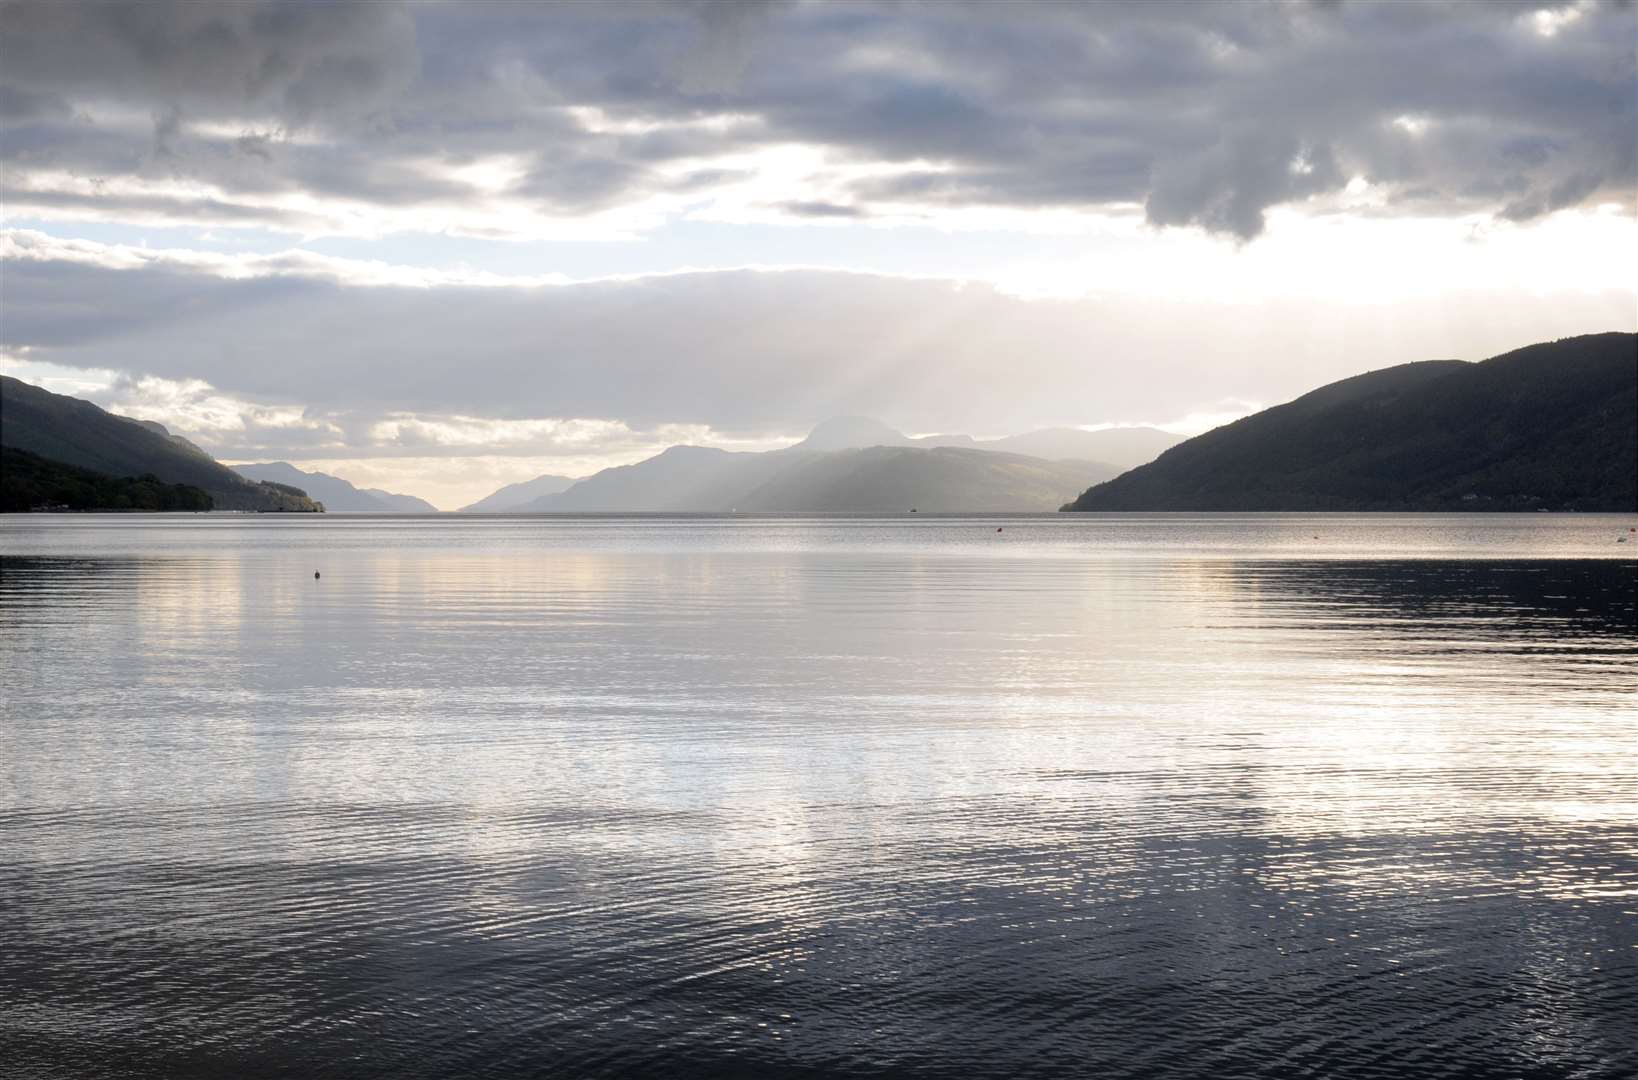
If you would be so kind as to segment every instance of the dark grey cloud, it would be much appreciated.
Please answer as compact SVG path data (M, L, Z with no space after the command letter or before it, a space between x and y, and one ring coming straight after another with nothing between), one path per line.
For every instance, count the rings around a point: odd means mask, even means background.
M72 111L66 100L57 94L33 92L9 85L0 84L0 119L9 124L16 124L40 118L64 120L71 116Z
M112 196L94 189L90 191L22 190L0 182L0 202L23 203L37 209L71 209L95 213L105 209L111 200L116 200L124 213L162 219L170 218L230 226L269 227L294 232L323 232L329 224L324 218L295 212L276 211L210 198L181 197L141 194L123 194Z
M302 123L320 116L370 117L408 89L419 63L412 13L399 5L376 3L337 4L310 0L206 5L185 0L145 0L141 3L61 3L50 0L9 0L0 11L5 31L1 45L6 81L27 91L55 93L72 100L89 96L209 115L231 115L247 106L270 111L286 123Z
M777 208L797 217L843 219L858 218L866 215L857 207L827 202L820 200L793 200L777 204Z
M776 202L795 214L822 203L875 217L880 205L1086 208L1138 202L1155 225L1194 225L1244 239L1258 235L1270 208L1337 191L1356 175L1383 186L1390 204L1420 213L1486 212L1521 221L1592 199L1632 200L1638 181L1638 14L1629 4L1526 4L1427 3L905 4L594 4L6 3L0 16L0 158L14 177L12 203L26 206L27 175L56 168L80 176L184 177L211 182L233 197L301 192L399 209L433 201L480 204L485 196L424 167L510 155L522 164L513 195L552 215L608 209L662 193L710 191L676 179L688 162L792 142L821 147L831 163L901 163L903 173L852 177L843 191L786 191ZM111 103L141 110L149 130L118 130L102 119ZM594 108L609 122L593 131L565 109ZM744 122L715 126L700 122L728 113ZM110 191L104 205L117 217L122 197ZM693 177L731 172L706 163Z
M1147 206L1149 220L1162 225L1200 224L1211 230L1243 237L1253 237L1262 230L1266 207L1337 189L1349 180L1338 164L1330 144L1306 145L1292 137L1260 129L1224 134L1218 142L1194 155L1167 161L1153 176Z

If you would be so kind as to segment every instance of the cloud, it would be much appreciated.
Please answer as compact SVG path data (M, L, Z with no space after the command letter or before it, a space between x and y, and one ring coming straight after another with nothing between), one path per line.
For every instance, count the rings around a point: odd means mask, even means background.
M607 434L694 430L725 438L797 434L829 415L875 414L907 430L1000 435L1047 425L1162 421L1219 409L1223 399L1280 401L1339 377L1391 363L1449 355L1478 359L1529 342L1596 329L1633 329L1632 290L1534 293L1500 284L1400 299L1391 308L1266 291L1234 303L1206 303L1156 290L1029 301L982 284L812 270L700 272L566 284L494 279L483 285L406 269L298 254L240 257L185 251L157 252L13 233L3 239L6 310L0 346L35 363L115 371L184 388L153 403L198 416L233 414L209 399L222 394L267 410L258 424L293 427L340 453L580 453ZM1329 233L1319 234L1313 250L1333 250ZM1146 268L1115 266L1110 272L1143 275ZM1481 247L1468 256L1476 265L1490 258Z
M1018 5L783 4L593 5L290 3L105 5L11 2L0 48L0 159L7 213L355 235L421 231L506 239L633 236L680 218L793 221L850 214L876 222L961 222L960 210L1142 212L1154 226L1192 226L1245 241L1261 234L1271 211L1335 195L1358 176L1379 192L1381 212L1496 215L1517 222L1601 199L1631 204L1638 173L1636 10L1621 4L1188 4Z
M851 219L864 216L858 208L829 202L828 201L789 201L778 205L778 209L797 216L822 219L827 218L836 218Z
M140 4L64 4L43 0L14 0L6 5L5 78L14 84L71 98L145 103L159 112L195 115L232 115L254 110L296 125L331 117L372 118L408 87L416 72L418 57L413 16L405 7L394 4L294 2L205 5L183 0L153 0Z
M118 270L145 269L201 274L207 278L243 279L279 277L320 280L359 286L384 285L424 288L439 286L495 287L515 288L568 282L561 274L506 276L465 267L442 269L404 266L373 260L338 258L296 248L270 254L243 253L231 255L187 249L135 247L63 238L32 230L0 230L0 259L21 263L72 264Z
M294 251L246 255L114 245L0 230L6 318L0 321L0 366L19 377L169 426L225 460L288 460L454 506L543 471L578 476L688 442L760 450L795 441L815 422L834 415L873 414L904 430L999 436L1047 426L1152 423L1184 430L1372 368L1433 357L1483 358L1522 344L1601 329L1636 329L1629 255L1635 226L1619 215L1572 212L1537 230L1504 226L1467 240L1438 224L1396 223L1374 249L1349 241L1354 231L1328 223L1282 224L1271 238L1239 251L1192 234L1083 267L1053 261L1040 281L1053 288L1085 269L1093 288L1033 301L981 283L818 270L739 269L580 281L410 267ZM1269 267L1305 267L1308 291L1279 289ZM1368 291L1378 277L1412 290L1375 300ZM1514 280L1517 266L1541 266L1539 279Z

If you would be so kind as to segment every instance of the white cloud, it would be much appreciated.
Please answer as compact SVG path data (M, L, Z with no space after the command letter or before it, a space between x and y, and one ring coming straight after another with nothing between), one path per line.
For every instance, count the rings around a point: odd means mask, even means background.
M1562 30L1580 20L1585 12L1591 9L1593 5L1585 0L1579 2L1534 10L1521 17L1528 19L1535 33L1544 38L1555 38Z
M153 248L64 238L31 229L4 229L0 231L0 259L24 262L59 262L113 270L148 269L200 274L225 280L289 277L328 281L355 286L403 287L424 289L437 287L526 288L569 283L564 275L504 275L462 266L444 270L330 256L294 248L272 254L216 252L175 248Z

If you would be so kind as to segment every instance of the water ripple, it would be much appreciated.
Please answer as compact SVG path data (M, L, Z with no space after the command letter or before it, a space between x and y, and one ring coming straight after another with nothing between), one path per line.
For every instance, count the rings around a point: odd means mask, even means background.
M0 527L0 1002L7 1076L1323 1077L1614 1078L1638 1072L1638 562L1604 551L1614 520L1473 519L1261 518L1008 519L1005 549L971 519L336 521L64 519Z

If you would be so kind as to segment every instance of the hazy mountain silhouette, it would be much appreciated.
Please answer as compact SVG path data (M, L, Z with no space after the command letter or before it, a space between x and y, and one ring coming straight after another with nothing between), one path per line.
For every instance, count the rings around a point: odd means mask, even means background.
M962 434L937 434L911 438L875 419L864 417L839 417L818 424L807 438L790 449L799 450L829 451L877 446L950 447L1019 454L1051 460L1076 459L1100 462L1128 469L1152 460L1161 452L1183 441L1183 437L1148 427L1113 428L1094 431L1071 428L1051 428L995 439L978 439Z
M526 481L507 485L478 501L461 508L460 513L499 513L519 511L537 498L558 493L565 490L578 481L574 478L545 474Z
M164 484L196 486L209 494L217 510L312 511L322 509L300 489L250 481L212 459L193 444L173 436L157 423L138 421L108 413L88 401L56 394L8 376L0 376L0 445L30 452L49 461L75 466L115 478L151 475Z
M234 471L247 478L258 481L271 481L298 487L322 503L327 511L364 512L401 512L424 513L437 512L437 508L417 497L392 493L376 489L360 489L345 480L324 473L303 471L286 462L274 462L231 466Z
M1073 428L1051 428L993 440L980 440L973 444L976 449L1001 451L1054 460L1077 459L1103 462L1126 470L1151 461L1166 450L1184 441L1185 437L1149 427L1126 427L1089 431Z
M849 416L829 419L816 425L805 439L788 449L821 452L877 446L912 446L912 440L880 421L868 417Z
M604 470L558 493L539 498L519 509L537 512L659 511L832 512L1004 510L1011 511L1051 510L1061 504L1065 494L1120 471L1114 466L1086 460L1053 461L992 450L965 437L910 438L870 418L849 417L823 422L804 441L783 449L761 453L728 451L699 446L677 446L636 464ZM937 445L944 439L962 439L964 446Z
M766 453L734 452L700 446L675 446L636 464L602 470L560 493L539 498L523 508L531 512L660 511L722 511L738 509L744 496L796 463L810 459L814 452L787 450Z
M893 512L913 508L924 511L1035 511L1051 509L1065 491L1118 471L1113 466L1077 460L1052 461L1021 455L957 447L872 446L811 456L794 463L737 500L739 510L778 512Z
M357 489L382 504L391 512L408 513L438 513L438 508L427 501L411 495L389 492L382 489L370 488Z
M1058 427L999 439L977 440L967 435L934 435L912 438L872 417L846 416L823 421L796 445L765 453L735 452L699 446L677 446L636 464L608 469L578 481L549 475L506 487L464 508L462 512L536 512L790 510L796 511L1012 509L1051 510L1084 485L1149 460L1182 438L1153 428L1126 428L1092 431ZM818 464L825 455L880 447L912 449L924 455L935 449L954 448L989 454L982 457L869 454Z
M1440 361L1406 364L1347 379L1184 442L1150 463L1086 491L1065 510L1488 510L1561 509L1627 511L1638 509L1638 335L1608 332L1531 346L1478 363Z

